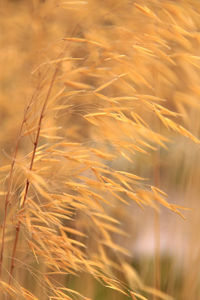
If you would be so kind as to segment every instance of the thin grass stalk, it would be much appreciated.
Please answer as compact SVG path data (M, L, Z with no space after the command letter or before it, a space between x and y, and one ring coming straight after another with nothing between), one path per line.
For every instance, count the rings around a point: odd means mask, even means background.
M160 216L159 212L155 211L154 214L154 229L155 245L154 264L154 285L156 290L160 290L161 286L161 268L160 249ZM154 300L156 300L158 299L156 295L154 295Z
M7 221L7 216L8 208L10 201L10 197L12 186L13 177L13 173L15 165L17 153L18 151L19 145L22 135L22 131L24 126L26 122L26 116L29 110L34 97L34 95L33 95L25 111L23 120L20 127L18 135L14 152L13 158L10 169L8 179L8 185L6 197L5 199L4 216L2 227L2 237L0 255L0 277L1 279L2 268L4 255L5 237L5 233Z
M156 290L160 290L161 286L161 263L160 242L160 212L155 210L154 215L154 245L155 249L154 256L154 286ZM160 158L161 160L160 153L160 147L157 148L159 149L155 152L154 157L154 175L153 173L154 179L154 185L159 188L160 188L160 184L161 180L160 175ZM156 83L155 92L156 96L159 96L160 82L159 73L158 75L155 71L154 74L154 79ZM159 121L154 117L155 128L159 128L158 129L159 134L161 134L161 129ZM156 294L153 295L153 300L157 300L158 298ZM157 30L155 30L155 34L157 34ZM157 28L156 25L155 28Z
M160 213L159 211L155 211L154 214L154 245L155 249L154 256L154 286L156 290L160 290L161 286L161 272L160 245ZM160 150L157 150L159 151L155 153L154 160L154 165L155 163L154 170L154 185L159 188L160 188ZM153 300L157 300L158 299L156 295L154 295L153 298Z
M33 151L29 168L29 171L32 171L33 166L37 148L39 141L40 134L42 122L47 105L48 101L50 97L53 86L54 83L58 72L59 67L58 64L53 74L46 97L43 104L38 123L38 128L35 140L34 145ZM15 265L14 260L15 262L16 251L18 243L19 236L21 225L21 221L19 220L16 226L15 241L14 239L12 254L11 258L11 262L9 276L9 284L11 284L13 273ZM26 201L30 184L30 182L28 179L26 180L25 191L21 207L23 209L25 206Z
M5 232L7 221L7 215L11 189L13 176L13 172L15 164L17 152L18 152L18 148L22 131L22 130L24 123L24 119L23 121L20 128L18 136L14 154L10 170L9 174L8 189L5 200L4 215L4 217L2 227L2 239L1 243L0 260L0 277L1 279L2 267L4 255L5 236Z

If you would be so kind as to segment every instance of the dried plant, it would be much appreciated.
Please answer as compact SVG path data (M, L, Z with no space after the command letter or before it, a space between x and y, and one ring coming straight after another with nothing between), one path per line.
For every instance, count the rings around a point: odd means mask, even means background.
M2 136L2 145L5 145L5 163L0 169L1 175L2 217L0 259L1 289L2 299L88 299L95 296L91 290L88 295L73 289L69 283L72 277L83 276L87 273L106 286L134 299L146 299L142 293L156 299L173 299L173 291L170 296L160 290L160 258L159 241L155 255L155 280L153 288L146 284L129 264L131 254L125 245L127 236L123 223L117 215L121 212L127 214L137 207L144 209L149 206L155 211L156 229L159 236L159 212L162 206L184 217L182 205L174 204L167 200L167 195L162 189L160 169L161 152L167 150L172 140L181 136L188 138L195 144L199 145L197 123L192 127L191 114L200 107L198 103L199 89L199 59L197 48L199 44L199 5L197 1L180 1L176 3L169 1L106 1L91 0L87 1L67 1L58 3L53 1L33 1L28 4L24 2L12 4L7 1L2 6L10 11L19 5L26 8L22 15L27 19L31 18L37 32L37 44L44 53L43 57L37 53L35 61L31 61L32 73L32 83L27 92L31 96L26 105L13 154L6 148L7 136ZM153 173L144 178L145 171L136 173L133 164L141 158L146 162L141 165L147 170L153 164ZM15 118L7 132L14 131L17 123Z

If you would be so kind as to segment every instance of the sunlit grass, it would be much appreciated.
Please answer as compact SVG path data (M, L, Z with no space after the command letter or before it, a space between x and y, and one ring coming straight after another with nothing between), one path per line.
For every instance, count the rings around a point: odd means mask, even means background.
M5 1L1 2L1 14L0 63L3 70L0 75L0 112L1 122L0 143L2 152L0 169L1 189L1 241L0 254L1 292L3 299L131 299L199 299L199 250L200 241L198 236L199 154L199 48L200 6L198 1L111 1L90 0L86 1Z

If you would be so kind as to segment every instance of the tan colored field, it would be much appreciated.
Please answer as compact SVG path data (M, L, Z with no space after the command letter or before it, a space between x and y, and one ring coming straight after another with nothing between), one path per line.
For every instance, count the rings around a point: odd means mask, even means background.
M200 219L199 211L200 175L199 137L200 133L200 0L100 0L77 1L45 0L0 0L0 120L1 124L0 139L0 195L1 199L0 212L0 299L10 300L37 299L41 300L54 299L135 300L155 299L200 300L200 237L199 233Z

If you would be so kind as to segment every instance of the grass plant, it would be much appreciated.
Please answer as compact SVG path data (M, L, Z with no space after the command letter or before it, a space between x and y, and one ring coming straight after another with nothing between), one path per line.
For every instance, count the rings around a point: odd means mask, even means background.
M197 0L164 1L152 0L132 1L128 0L44 1L3 0L0 5L0 28L4 33L0 40L0 63L5 71L1 73L0 101L2 129L0 139L2 154L0 170L1 196L0 299L68 299L163 299L192 300L200 299L199 269L200 241L197 235L198 222L199 168L199 86L200 6ZM148 228L152 228L153 251L148 250L149 242L142 249L138 240ZM167 241L163 251L162 244L163 236ZM169 221L173 224L170 232ZM182 242L173 243L179 238Z

